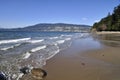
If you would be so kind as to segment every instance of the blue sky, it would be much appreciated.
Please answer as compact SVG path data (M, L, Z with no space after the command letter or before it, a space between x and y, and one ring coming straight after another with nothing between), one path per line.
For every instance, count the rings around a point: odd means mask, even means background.
M0 28L9 28L26 27L24 26L32 25L40 23L63 23L80 24L93 25L94 22L99 20L104 17L107 16L108 12L112 12L115 6L116 7L120 2L120 0L0 0Z

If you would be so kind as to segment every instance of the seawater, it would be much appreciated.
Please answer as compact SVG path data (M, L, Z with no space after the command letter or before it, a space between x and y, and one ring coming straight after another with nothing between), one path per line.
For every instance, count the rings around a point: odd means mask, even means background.
M46 60L50 59L51 58L62 50L66 49L66 48L70 47L71 44L73 40L78 38L82 38L88 35L88 33L84 33L66 32L32 32L10 31L1 31L0 34L0 71L4 72L6 74L10 77L12 77L18 74L19 74L20 70L19 72L20 68L21 68L25 66L32 67L42 67L46 64Z

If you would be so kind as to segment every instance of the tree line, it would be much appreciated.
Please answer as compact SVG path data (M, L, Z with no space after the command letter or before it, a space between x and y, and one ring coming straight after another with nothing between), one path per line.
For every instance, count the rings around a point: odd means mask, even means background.
M116 7L115 7L112 14L108 13L108 15L104 18L103 18L98 22L94 23L92 29L96 30L97 31L120 31L120 4Z

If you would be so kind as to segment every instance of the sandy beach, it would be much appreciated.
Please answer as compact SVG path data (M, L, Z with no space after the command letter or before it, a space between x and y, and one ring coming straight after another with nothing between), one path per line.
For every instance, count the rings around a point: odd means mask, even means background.
M48 75L45 80L120 80L120 60L120 51L119 40L120 38L117 37L117 40L116 38L109 40L104 37L101 37L97 39L91 38L93 37L87 37L89 38L80 39L76 40L73 42L71 47L63 51L62 51L58 54L49 60L48 60L46 65L44 67L45 70L47 71ZM110 37L113 38L114 35ZM101 38L103 39L100 39Z
M103 31L101 32L97 32L95 33L99 35L100 34L120 34L120 32L118 31L114 32L116 31Z

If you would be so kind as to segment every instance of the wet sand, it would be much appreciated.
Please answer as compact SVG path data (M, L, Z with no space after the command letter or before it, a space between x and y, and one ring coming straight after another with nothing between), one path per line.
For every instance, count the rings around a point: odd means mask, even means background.
M110 40L108 44L107 42L108 40L104 42L105 39L103 40L94 39L90 37L88 38L80 39L76 40L73 42L71 47L63 51L62 51L58 54L49 60L48 60L46 65L44 67L45 70L47 71L48 75L45 80L120 80L120 47L115 44L107 45L111 43L111 41Z

